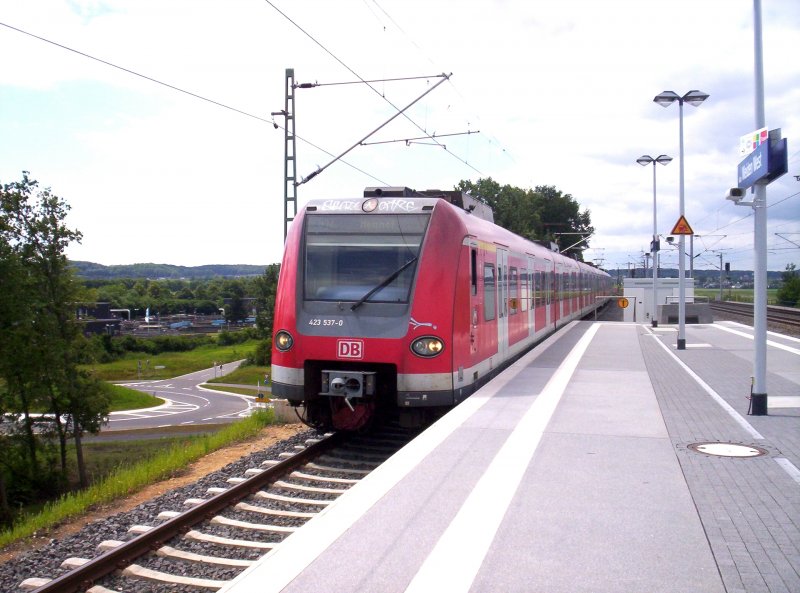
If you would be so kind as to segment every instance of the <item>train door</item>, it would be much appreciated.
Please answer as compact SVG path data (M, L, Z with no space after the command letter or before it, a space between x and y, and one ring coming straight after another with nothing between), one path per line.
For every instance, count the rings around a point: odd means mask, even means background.
M501 361L506 359L508 351L508 251L500 248L497 248L497 281L498 303L498 352Z
M469 313L470 323L470 355L476 355L478 347L478 308L479 304L478 285L478 275L479 271L478 264L478 255L477 242L471 239L470 242L470 298L469 305L470 309Z
M555 322L553 298L554 276L554 270L552 261L546 259L544 263L544 270L543 277L544 281L542 287L545 293L544 305L545 307L545 326L548 327Z
M559 320L563 319L564 315L564 280L563 275L564 273L563 264L557 262L554 272L554 298L555 308L554 322L557 326Z
M524 302L526 303L527 325L528 330L527 335L532 336L535 331L535 298L534 289L535 265L535 257L527 256L527 271L524 280Z

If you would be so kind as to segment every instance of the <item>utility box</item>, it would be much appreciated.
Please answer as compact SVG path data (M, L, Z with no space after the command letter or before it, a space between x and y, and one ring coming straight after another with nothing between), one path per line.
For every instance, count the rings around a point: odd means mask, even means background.
M661 323L662 309L678 302L680 289L678 278L657 278L656 291L654 301L653 279L652 278L624 278L624 297L628 299L628 306L624 310L623 318L624 322L645 323L651 323L654 314ZM685 278L686 303L694 303L694 278Z

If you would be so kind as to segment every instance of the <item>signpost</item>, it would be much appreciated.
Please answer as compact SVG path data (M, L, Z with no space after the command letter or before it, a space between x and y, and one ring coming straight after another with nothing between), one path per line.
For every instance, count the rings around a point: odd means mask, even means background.
M757 1L756 52L757 95L756 106L756 122L761 128L741 138L742 151L747 156L737 165L737 187L730 190L727 197L737 205L750 206L754 212L754 247L755 254L754 277L754 373L750 399L751 405L750 413L754 415L768 415L768 400L766 384L766 290L767 263L766 252L766 185L788 172L788 149L786 139L781 138L781 129L776 129L766 132L763 99L763 68L760 58L760 5ZM751 188L754 195L752 201L743 201L747 188Z

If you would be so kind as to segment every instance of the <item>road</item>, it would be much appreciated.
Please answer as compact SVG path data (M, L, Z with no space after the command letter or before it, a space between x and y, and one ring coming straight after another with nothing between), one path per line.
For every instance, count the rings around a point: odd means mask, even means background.
M102 432L129 430L138 430L179 426L228 423L249 415L255 406L253 399L241 395L221 392L200 387L201 384L215 377L229 373L238 366L239 362L224 364L222 368L211 368L174 378L161 380L124 383L125 387L145 392L165 400L165 404L157 407L110 413L108 424L103 426Z

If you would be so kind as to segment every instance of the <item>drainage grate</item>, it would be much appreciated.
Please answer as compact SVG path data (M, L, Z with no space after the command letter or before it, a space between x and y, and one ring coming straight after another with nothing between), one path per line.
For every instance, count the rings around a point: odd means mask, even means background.
M737 458L744 458L759 457L767 454L768 450L756 446L722 442L705 442L703 443L695 443L688 446L688 448L696 452L714 456Z

